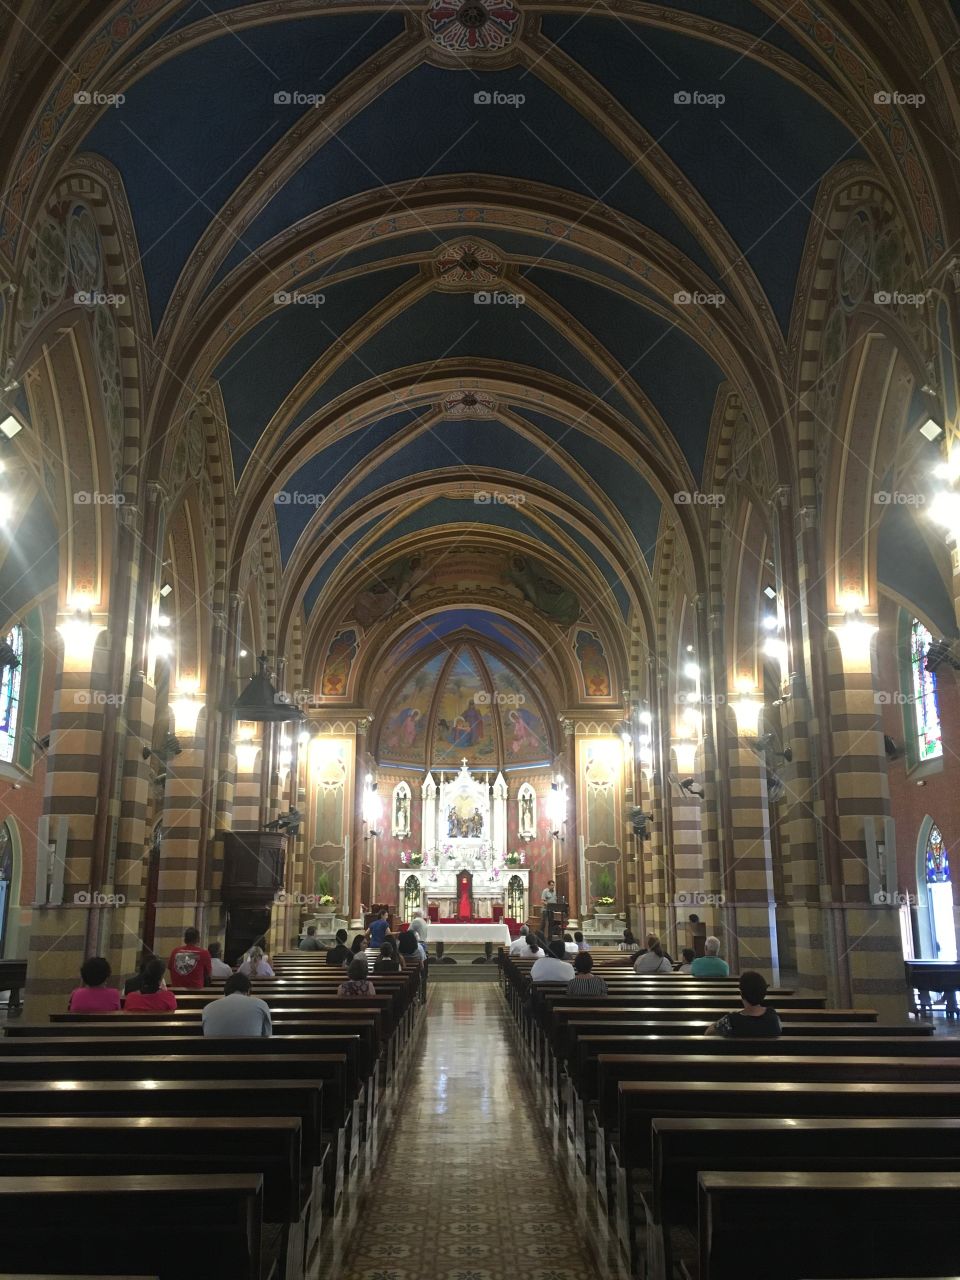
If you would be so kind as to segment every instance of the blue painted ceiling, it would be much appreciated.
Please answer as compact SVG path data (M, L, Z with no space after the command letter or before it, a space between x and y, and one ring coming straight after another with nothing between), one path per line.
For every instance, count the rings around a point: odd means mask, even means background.
M700 478L718 389L730 375L677 327L650 311L650 287L639 274L569 241L540 213L515 230L484 223L467 195L475 176L499 176L520 196L529 180L580 198L617 233L615 212L668 242L680 261L707 275L717 292L733 293L703 227L690 225L632 158L525 64L495 71L419 64L391 85L380 67L382 89L358 114L323 139L231 245L226 238L211 263L217 270L198 314L212 337L223 333L218 284L277 235L355 195L393 190L399 182L454 175L463 194L462 225L437 233L426 226L391 238L388 216L368 243L362 230L341 258L299 273L299 290L326 294L321 306L278 306L234 341L213 370L224 400L236 479L254 453L269 467L261 435L291 391L350 327L372 315L453 240L484 239L510 260L513 276L568 310L602 351L589 354L529 307L477 306L470 293L430 292L351 351L322 384L309 385L304 406L278 423L280 440L349 389L366 383L378 394L384 377L401 367L450 359L494 361L521 378L544 371L615 410L660 455L667 454L652 427L628 406L624 388L639 387L656 407L695 477ZM234 0L174 4L150 41L176 30L184 46L125 89L126 104L99 116L82 145L117 166L131 207L154 326L158 325L198 242L240 185L298 122L323 120L308 106L276 103L277 93L328 94L405 29L399 10L281 20L282 6L261 6L259 24L188 47L191 26L243 5ZM744 54L721 44L606 15L526 14L656 140L645 160L662 173L661 149L706 201L754 272L785 332L817 185L835 164L864 155L853 136L805 90ZM457 466L465 480L488 466L537 480L579 503L614 540L615 523L563 464L567 455L583 467L633 532L615 567L566 521L536 522L515 508L438 499L410 513L376 545L448 523L516 530L570 556L548 529L563 530L607 580L615 612L627 615L622 566L652 560L662 509L652 489L624 460L576 426L523 410L558 446L544 455L501 422L448 420L388 459L384 445L419 413L396 403L372 426L329 443L316 432L315 456L276 490L335 496L353 467L374 463L346 506L397 479ZM769 47L824 75L815 58L759 5L743 0L676 0L672 7L743 31L757 53ZM281 500L274 507L284 564L319 506L315 543L318 554L330 544L329 524L342 506ZM336 565L377 522L368 521L339 545L307 588L307 609L313 608ZM525 95L522 107L477 105L473 98L480 89ZM725 94L721 107L677 105L680 90ZM622 387L596 367L603 350L626 371ZM267 288L288 289L293 273L281 271ZM397 255L414 255L418 262L392 266Z

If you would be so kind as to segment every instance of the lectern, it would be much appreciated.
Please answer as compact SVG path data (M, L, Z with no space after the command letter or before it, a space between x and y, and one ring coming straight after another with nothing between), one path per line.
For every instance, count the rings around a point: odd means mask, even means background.
M275 831L250 831L246 832L226 832L224 838L224 864L221 897L226 910L225 961L233 965L251 945L266 934L270 927L272 905L278 892L283 889L285 856L287 836Z

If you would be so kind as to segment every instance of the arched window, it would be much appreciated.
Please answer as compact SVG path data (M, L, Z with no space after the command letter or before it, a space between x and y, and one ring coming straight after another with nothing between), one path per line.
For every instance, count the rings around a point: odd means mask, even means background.
M0 660L8 659L0 669L0 762L8 763L13 760L19 712L24 637L22 625L17 624L9 631L0 647Z
M933 823L928 834L926 853L926 883L931 884L947 882L951 879L948 855L944 845L942 834L937 826Z
M925 658L933 639L932 635L919 619L914 618L911 625L911 650L912 693L916 739L915 737L917 763L942 757L943 752L936 686L936 676L925 668Z

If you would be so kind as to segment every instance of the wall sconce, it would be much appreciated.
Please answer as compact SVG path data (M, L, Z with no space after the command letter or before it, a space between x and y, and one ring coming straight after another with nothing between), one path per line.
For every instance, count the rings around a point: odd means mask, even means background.
M173 713L177 733L195 734L198 718L204 706L204 697L198 693L198 681L191 681L180 686L169 702L169 710Z
M757 692L752 682L747 677L737 681L738 696L731 701L736 719L738 732L742 736L756 737L758 733L759 721L763 706L762 700L757 696Z
M675 757L678 775L688 776L694 773L698 746L697 742L689 738L678 738L673 741L672 748Z
M558 776L551 785L551 789L547 804L547 811L551 826L551 836L559 840L563 840L562 829L563 825L566 820L567 804L567 788L565 780Z
M56 626L64 645L64 664L66 669L77 670L89 667L99 635L105 624L92 620L89 598L78 594L71 598L68 607L73 610L72 616L66 618Z
M376 838L382 833L377 829L382 811L382 804L378 792L378 785L372 775L368 774L365 779L362 809L363 820L367 827L367 838Z
M864 619L859 608L846 612L844 622L831 627L838 639L844 670L851 672L869 672L871 668L871 640L879 628Z

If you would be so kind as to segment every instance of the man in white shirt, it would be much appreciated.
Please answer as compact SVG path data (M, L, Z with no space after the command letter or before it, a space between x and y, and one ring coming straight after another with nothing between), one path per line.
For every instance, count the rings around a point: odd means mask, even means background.
M224 981L232 976L233 972L232 968L223 961L221 954L221 944L213 941L208 948L211 959L211 978L215 981Z
M409 926L411 932L415 933L419 943L425 944L428 937L428 927L427 923L423 918L421 911L417 911Z
M512 957L524 956L529 949L527 943L527 936L529 932L529 925L523 924L520 928L519 936L511 943L508 954Z
M243 974L235 973L224 983L224 997L212 1001L205 1006L202 1013L202 1028L204 1036L259 1036L268 1037L272 1035L272 1021L269 1008L265 1002L250 995L251 981Z
M580 948L572 935L566 932L563 937L565 952L567 957L574 956L579 953Z
M548 954L536 960L531 970L531 981L535 983L545 982L569 983L575 976L574 966L563 958L565 953L563 941L561 941L552 943Z

